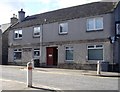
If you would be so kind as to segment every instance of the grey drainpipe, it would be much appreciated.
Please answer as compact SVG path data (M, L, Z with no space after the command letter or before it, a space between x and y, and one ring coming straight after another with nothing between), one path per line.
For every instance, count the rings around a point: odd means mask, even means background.
M41 29L40 42L40 61L41 63L39 64L42 64L43 58L42 60L43 52L43 46L42 48L43 42L43 24L41 25Z

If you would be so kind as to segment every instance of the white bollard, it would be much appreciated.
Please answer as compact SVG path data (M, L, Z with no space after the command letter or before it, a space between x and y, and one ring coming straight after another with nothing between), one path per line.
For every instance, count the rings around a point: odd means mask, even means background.
M101 73L101 65L99 60L97 63L97 75L100 75Z
M27 65L27 87L32 87L32 62L28 62Z

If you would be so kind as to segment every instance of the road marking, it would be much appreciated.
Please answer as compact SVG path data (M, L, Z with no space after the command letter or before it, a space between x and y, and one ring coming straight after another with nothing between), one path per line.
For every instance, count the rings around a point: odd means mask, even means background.
M39 84L33 83L33 87L36 86L34 87L38 86L37 87L39 86L40 88L52 90L61 90L61 89L53 87L43 85ZM0 81L4 81L13 82L24 84L26 85L26 83L14 80L5 79L1 78L3 79L0 79Z
M2 81L14 82L16 82L26 84L26 83L14 80L4 79L2 79L4 78L0 79Z

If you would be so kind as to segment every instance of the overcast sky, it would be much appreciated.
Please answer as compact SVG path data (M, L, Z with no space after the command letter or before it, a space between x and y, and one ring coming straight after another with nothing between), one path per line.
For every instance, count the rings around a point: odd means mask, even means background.
M10 23L8 22L10 22L10 18L14 15L12 14L16 14L18 17L18 11L22 9L21 8L27 13L24 15L28 16L41 13L48 11L50 11L62 8L73 6L79 5L83 4L97 1L102 1L100 0L1 0L0 3L0 11L1 9L0 18L0 24Z

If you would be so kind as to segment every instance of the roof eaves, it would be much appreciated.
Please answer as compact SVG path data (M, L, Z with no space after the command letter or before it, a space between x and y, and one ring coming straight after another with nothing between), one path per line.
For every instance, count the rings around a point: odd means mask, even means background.
M12 30L14 26L16 26L19 22L14 23L16 24L12 24L5 30L7 31L8 30Z
M11 25L2 33L3 34L7 32L5 31L8 31L10 29Z
M120 1L112 3L114 4L113 12L115 10L120 2Z

